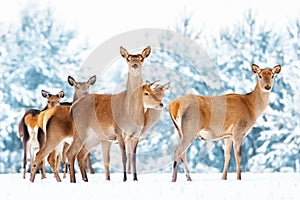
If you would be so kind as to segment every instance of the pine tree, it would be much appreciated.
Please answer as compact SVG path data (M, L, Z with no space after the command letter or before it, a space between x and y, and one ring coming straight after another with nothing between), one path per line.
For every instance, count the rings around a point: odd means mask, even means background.
M66 95L65 100L72 100L73 94L72 88L67 84L67 76L70 75L74 76L79 69L83 58L82 54L88 47L87 42L76 39L76 31L66 28L56 20L54 10L50 7L41 10L37 5L29 4L21 11L21 16L20 23L10 27L1 37L1 55L0 59L1 71L0 95L2 111L0 114L1 125L0 148L1 152L11 152L0 154L1 165L0 173L7 171L16 171L21 168L22 152L21 154L22 147L20 141L17 137L17 129L18 123L25 111L30 108L36 108L41 109L45 106L46 102L41 95L41 89L52 91L56 89L63 89ZM19 152L17 155L13 152Z

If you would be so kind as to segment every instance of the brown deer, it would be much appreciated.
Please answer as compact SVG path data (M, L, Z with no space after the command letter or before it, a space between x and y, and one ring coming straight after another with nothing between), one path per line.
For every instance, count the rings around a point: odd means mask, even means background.
M96 144L100 142L101 143L104 162L106 172L109 171L109 151L111 143L111 140L117 140L121 150L124 175L123 177L123 181L127 180L126 164L127 160L125 144L125 137L138 137L145 123L145 119L143 99L144 94L142 87L142 65L145 58L149 56L151 50L149 46L139 54L133 55L128 53L126 49L121 46L120 51L121 55L126 59L128 66L128 72L126 90L117 94L107 95L99 94L89 95L76 102L72 107L72 117L75 128L73 142L67 152L68 161L70 162L70 181L76 183L74 167L74 162L76 155L84 180L87 181L86 175L80 164L85 157L87 152ZM136 171L133 171L133 179L137 181L137 176ZM110 179L109 174L106 173L106 180Z
M159 87L157 86L156 81L152 83L148 82L142 88L146 87L149 92L145 93L144 89L144 95L143 99L144 105L144 111L145 123L140 135L138 136L139 141L145 138L145 135L147 132L154 124L158 119L160 114L163 107L162 100L164 95L164 91L169 88L169 82L163 86ZM108 138L108 140L101 140L103 158L105 171L106 180L110 180L110 176L109 165L110 157L109 153L111 144L112 138ZM84 145L80 151L79 150L78 157L78 161L83 180L88 182L87 176L82 163L85 157L89 151ZM134 162L135 158L136 150L137 146L133 147L132 148L130 139L125 136L125 144L127 149L126 152L129 157L132 153L132 159ZM146 103L146 99L147 95L150 99L154 100L153 103ZM104 102L105 105L110 104L106 101L113 101L110 99L106 100L103 100L102 103ZM128 164L129 173L131 169L130 166L130 158ZM94 145L89 144L91 148ZM131 152L133 148L134 152ZM135 168L135 162L133 166ZM157 105L154 107L152 106ZM94 136L97 137L99 136Z
M226 180L232 145L233 145L236 164L237 179L241 181L241 148L243 140L247 135L249 130L253 127L257 119L264 111L268 105L270 92L273 86L274 80L274 75L280 73L281 69L281 65L277 65L272 69L268 68L262 69L253 63L252 70L258 77L257 83L255 89L251 92L247 94L228 94L221 96L211 96L185 95L175 100L169 104L169 113L174 125L178 132L180 138L180 142L174 152L174 158L172 182L176 182L179 163L180 159L183 163L186 174L187 180L191 181L187 164L186 152L193 141L195 137L209 141L223 139L224 145L224 155L225 159L223 171L222 179Z
M67 80L68 80L69 85L74 87L74 91L73 100L72 102L61 102L60 105L68 105L70 106L78 99L89 94L89 90L90 86L94 84L96 81L96 75L95 75L91 77L90 77L88 81L84 82L77 82L72 76L68 76Z
M73 77L69 76L68 75L68 80L67 78L69 84L74 87L74 89L73 102L61 102L60 105L64 105L71 106L74 102L80 98L89 94L89 90L90 86L94 84L96 81L96 77L95 75L91 77L90 77L88 81L84 82L77 82ZM62 160L62 161L64 168L64 173L63 177L65 178L66 177L67 169L66 158L65 153L69 147L69 144L65 142L61 153L56 151L51 152L48 157L48 161L53 171L53 168L58 171L59 169L59 163L56 163L57 160ZM88 155L86 161L86 166L88 167L91 174L94 174L94 170L91 164L90 155ZM57 159L56 156L61 156L61 159Z
M52 151L48 156L48 162L50 165L55 177L56 177L57 181L61 181L59 176L57 176L59 169L59 165L62 158L63 164L64 166L66 165L65 160L65 152L69 145L68 143L65 143L60 145L61 149L56 151ZM70 76L68 76L68 83L72 86L73 86L75 90L74 91L73 102L80 98L82 96L89 94L89 87L94 84L96 80L96 76L91 77L87 82L76 82L74 78ZM41 130L46 133L46 127L48 126L45 115L46 111L44 111L39 114L38 119L38 125ZM62 102L59 104L66 107L71 107L69 106L73 104L69 102ZM91 172L93 173L94 171L89 161L89 157L87 157L87 164ZM65 168L64 175L65 178L66 168L66 167L63 168ZM47 134L46 136L46 141L47 139ZM44 123L45 120L45 125Z
M128 152L127 157L129 157L133 156L133 158L132 159L128 159L127 172L131 174L131 160L136 160L135 155L136 157L136 153L138 142L142 140L143 140L148 132L159 119L162 109L158 109L148 108L145 111L145 123L143 128L142 129L141 133L138 138L133 138L130 140L127 139L125 142L126 142L127 154ZM155 93L155 96L161 101L162 101L164 96L164 92L169 89L170 85L170 83L169 82L161 86L160 86L156 83L159 81L154 81L156 82L151 83L151 87L152 87ZM133 163L133 168L136 168L136 163ZM146 83L150 85L149 81ZM134 139L139 139L137 140Z
M26 173L27 169L26 170L27 160L27 153L29 152L30 155L31 169L35 155L35 149L39 148L40 150L41 146L43 146L45 138L45 136L43 132L38 126L37 122L39 114L40 114L41 110L35 109L30 109L25 112L18 125L18 133L23 145L23 176L24 180L26 177ZM53 95L48 92L42 89L41 93L44 98L47 98L48 102L47 104L42 111L46 110L49 108L59 105L60 99L64 97L64 92L62 91L55 95ZM42 173L42 178L46 178L45 169L44 163L43 162L41 167Z
M39 164L49 152L53 151L57 151L57 152L61 151L62 146L60 145L64 142L72 143L74 132L75 127L73 126L71 113L73 108L68 106L59 106L48 110L44 112L43 125L47 129L44 129L46 134L46 140L45 144L41 149L36 155L36 159L35 159L31 175L31 181L34 181L36 171ZM146 108L155 108L159 109L163 107L161 101L156 97L154 92L149 85L145 84L142 88L143 92L143 103ZM85 170L84 163L86 156L89 152L88 151L83 159L78 157L78 161L80 165L86 176ZM57 181L60 181L58 170L54 170L55 177L57 178ZM110 138L109 143L116 140L115 135L114 138ZM103 95L106 97L111 97L111 95ZM99 142L97 137L93 139ZM56 160L55 163L59 163L59 160ZM96 94L92 94L88 96L93 96ZM108 116L104 116L105 119ZM58 159L60 157L54 157ZM69 161L71 165L71 161L69 160ZM102 104L105 106L106 104ZM109 115L111 114L107 113ZM41 122L41 120L38 121Z

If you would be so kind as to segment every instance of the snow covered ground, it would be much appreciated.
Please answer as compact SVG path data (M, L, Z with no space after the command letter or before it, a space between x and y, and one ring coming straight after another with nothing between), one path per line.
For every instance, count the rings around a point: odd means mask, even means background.
M270 199L300 199L300 173L242 173L243 180L239 181L235 180L235 173L228 174L228 181L220 180L221 174L217 173L201 174L202 173L191 174L193 181L187 182L183 173L178 174L178 181L175 183L171 183L171 173L162 173L138 174L139 182L132 181L132 175L128 176L129 180L126 182L122 182L122 174L116 173L111 174L111 181L105 181L102 173L92 175L88 173L89 181L87 183L80 180L80 174L76 174L77 183L73 184L69 183L69 178L65 179L60 183L56 182L52 174L47 174L47 179L40 180L40 174L37 174L35 182L31 184L28 173L26 179L22 179L22 174L0 174L0 200L40 199L46 200L63 199L80 199L84 200L103 199L109 200L116 199L128 199L132 200L139 199L147 200L170 199L174 200L181 199L232 199L249 199L254 200L261 199L265 200Z

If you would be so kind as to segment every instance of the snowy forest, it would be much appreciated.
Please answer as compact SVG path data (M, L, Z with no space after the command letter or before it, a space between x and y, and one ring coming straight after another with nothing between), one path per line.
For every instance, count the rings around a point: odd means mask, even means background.
M205 35L199 28L192 25L193 16L187 12L183 14L175 26L166 28L177 32L199 44L206 52L221 76L223 84L222 93L247 93L254 89L257 77L251 72L251 65L255 63L262 67L267 67L271 68L277 64L282 65L282 72L275 77L274 86L271 92L269 107L258 119L255 125L245 139L242 148L242 170L254 172L300 172L300 95L296 92L300 90L300 66L298 62L300 58L300 18L287 22L286 27L276 30L266 22L264 26L257 24L254 10L247 10L236 23L229 26L220 28L218 35ZM63 89L65 93L64 101L72 101L73 95L73 89L67 82L67 77L70 75L82 81L88 78L79 76L80 69L86 57L86 52L91 49L89 41L78 38L76 29L65 28L63 21L58 21L54 18L55 12L51 7L42 10L34 6L30 5L22 10L20 23L13 24L6 30L0 30L0 106L2 110L0 114L0 173L19 173L22 169L23 150L21 141L18 135L18 124L25 111L30 108L42 109L47 101L41 96L41 90ZM196 94L209 95L204 75L200 76L194 73L194 68L190 63L178 56L170 53L157 50L153 50L147 61L147 65L167 66L172 69L173 73L157 73L155 69L149 70L151 81L160 78L165 81L171 81L171 89L165 93L164 103L167 104L177 97L191 91ZM169 117L166 107L160 119L154 127L150 130L149 137L139 143L138 152L146 149L147 153L140 153L137 159L138 171L145 172L151 171L170 172L172 168L173 153L178 141L178 135L173 126ZM190 172L221 172L224 160L222 145L222 141L206 142L196 139L188 150L188 160ZM105 86L111 87L123 76L116 73L112 76L107 78L107 83L97 77L97 85L92 87L92 91L96 93L106 92ZM95 148L92 154L92 161L96 171L103 172L99 148ZM117 144L112 149L112 169L118 170L121 161ZM182 80L173 80L177 73L189 84L189 88L177 87ZM235 162L232 155L228 171L235 171ZM147 157L147 162L142 158Z

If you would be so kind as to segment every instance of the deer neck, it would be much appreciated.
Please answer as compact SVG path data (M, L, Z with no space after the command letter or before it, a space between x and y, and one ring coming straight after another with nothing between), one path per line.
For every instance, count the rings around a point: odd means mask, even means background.
M47 104L41 111L44 111L52 107L53 106L51 106Z
M266 92L262 90L259 86L258 81L257 83L254 90L250 93L249 92L248 105L251 105L252 110L255 117L256 118L265 110L268 105L269 101L269 96L270 92Z
M74 92L73 101L74 103L78 98L79 100L79 95L78 95L75 93Z
M142 126L144 123L144 110L142 96L142 81L141 74L136 76L133 76L129 74L127 83L127 87L125 99L126 103L128 106L128 115L129 113L131 119L136 123L136 125Z
M138 89L142 86L142 79L141 74L135 76L129 73L128 76L126 88L127 94L130 96L132 94Z
M87 96L85 95L81 95L74 93L73 99L73 103L74 102L80 98L82 96Z

